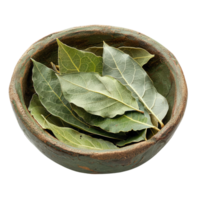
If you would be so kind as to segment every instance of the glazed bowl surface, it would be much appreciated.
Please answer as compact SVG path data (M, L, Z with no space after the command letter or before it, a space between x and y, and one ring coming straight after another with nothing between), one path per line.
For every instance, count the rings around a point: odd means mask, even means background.
M65 167L76 171L88 173L109 173L125 171L137 167L150 159L162 149L172 136L177 128L183 116L186 107L187 99L187 88L184 76L181 68L178 62L171 52L154 40L140 33L130 30L122 28L107 26L100 26L94 25L92 26L78 27L51 34L34 43L22 56L16 65L9 88L10 98L13 109L19 124L25 134L28 138L41 152L54 161ZM147 72L153 81L159 93L167 98L169 105L169 110L163 121L165 125L160 131L149 140L114 150L95 151L78 149L64 144L58 140L46 131L42 129L40 125L36 122L27 109L34 91L31 77L33 64L30 57L50 67L51 60L57 65L58 48L56 38L58 38L67 45L75 47L79 49L85 49L92 46L102 46L103 41L112 46L117 47L123 46L140 47L145 49L156 56L143 67Z

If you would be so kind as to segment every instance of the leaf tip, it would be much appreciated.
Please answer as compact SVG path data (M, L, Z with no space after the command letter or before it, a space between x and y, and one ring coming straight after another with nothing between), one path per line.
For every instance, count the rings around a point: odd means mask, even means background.
M56 40L58 45L62 44L62 43L57 37Z
M29 59L33 61L31 62L35 62L36 61L32 58Z
M59 74L55 73L55 74L57 77L60 82L61 76Z
M108 46L108 44L104 41L103 40L103 45L106 46Z
M38 64L37 63L37 61L32 58L30 58L34 65Z

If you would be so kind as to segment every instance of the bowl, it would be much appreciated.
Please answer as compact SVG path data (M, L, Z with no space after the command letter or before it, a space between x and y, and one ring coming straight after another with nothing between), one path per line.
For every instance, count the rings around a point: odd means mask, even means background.
M44 154L49 158L63 166L76 171L88 173L110 173L119 172L132 169L146 162L159 152L171 138L180 123L185 111L187 100L187 88L184 76L181 68L178 62L171 52L154 40L138 32L122 28L107 26L101 26L93 25L73 28L51 34L41 39L32 45L22 56L19 60L15 68L10 85L9 91L11 103L15 114L19 124L24 133L31 142ZM169 110L164 120L165 125L158 133L148 140L143 142L137 143L114 150L95 151L78 149L67 145L59 141L48 132L42 129L40 125L36 122L29 112L27 108L30 102L31 97L34 92L33 85L31 77L33 64L30 57L50 67L50 60L57 64L57 45L56 38L69 45L80 49L84 49L93 46L101 46L103 41L114 47L127 46L140 47L145 49L156 56L148 63L144 67L153 81L159 93L167 98L169 105Z

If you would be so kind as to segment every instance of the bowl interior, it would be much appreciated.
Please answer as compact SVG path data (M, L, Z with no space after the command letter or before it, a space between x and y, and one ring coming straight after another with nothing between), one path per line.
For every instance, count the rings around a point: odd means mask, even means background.
M122 33L117 33L98 31L85 31L75 34L67 34L58 39L62 40L61 41L70 46L75 47L79 49L85 49L92 46L102 46L103 40L110 45L116 47L124 46L139 47L143 48L156 56L150 60L144 67L147 72L153 81L155 86L160 94L161 94L167 98L169 105L169 110L166 116L163 121L166 124L170 120L174 104L175 89L175 85L174 78L169 66L168 62L161 52L156 49L157 48L144 41L130 35L125 37ZM57 40L53 40L31 56L35 59L35 60L44 64L50 68L50 62L55 62L53 63L58 64L58 47L56 41ZM27 107L29 106L30 100L34 92L32 80L32 66L33 68L32 62L29 62L27 72L23 79L23 89L24 99Z

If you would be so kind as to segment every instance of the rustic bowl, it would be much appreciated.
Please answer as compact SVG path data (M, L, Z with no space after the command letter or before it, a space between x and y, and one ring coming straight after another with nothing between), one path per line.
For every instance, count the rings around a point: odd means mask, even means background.
M184 76L181 68L178 62L171 52L154 40L140 33L128 29L105 26L86 26L66 30L48 35L35 43L25 52L18 62L15 68L10 85L10 98L13 109L19 124L27 137L37 148L49 158L63 166L76 171L88 173L109 173L125 171L136 167L147 161L161 150L173 135L183 116L186 107L187 97L187 88ZM134 144L115 150L96 151L84 150L71 147L59 141L42 128L34 119L30 114L27 108L31 97L34 91L31 79L32 71L32 66L31 57L38 61L43 63L49 66L51 60L57 64L57 47L56 38L69 45L81 49L93 46L101 46L103 41L114 47L125 46L141 47L156 55L149 63L144 66L149 75L154 82L157 89L160 93L166 97L169 103L169 111L164 120L165 126L157 134L147 141Z

